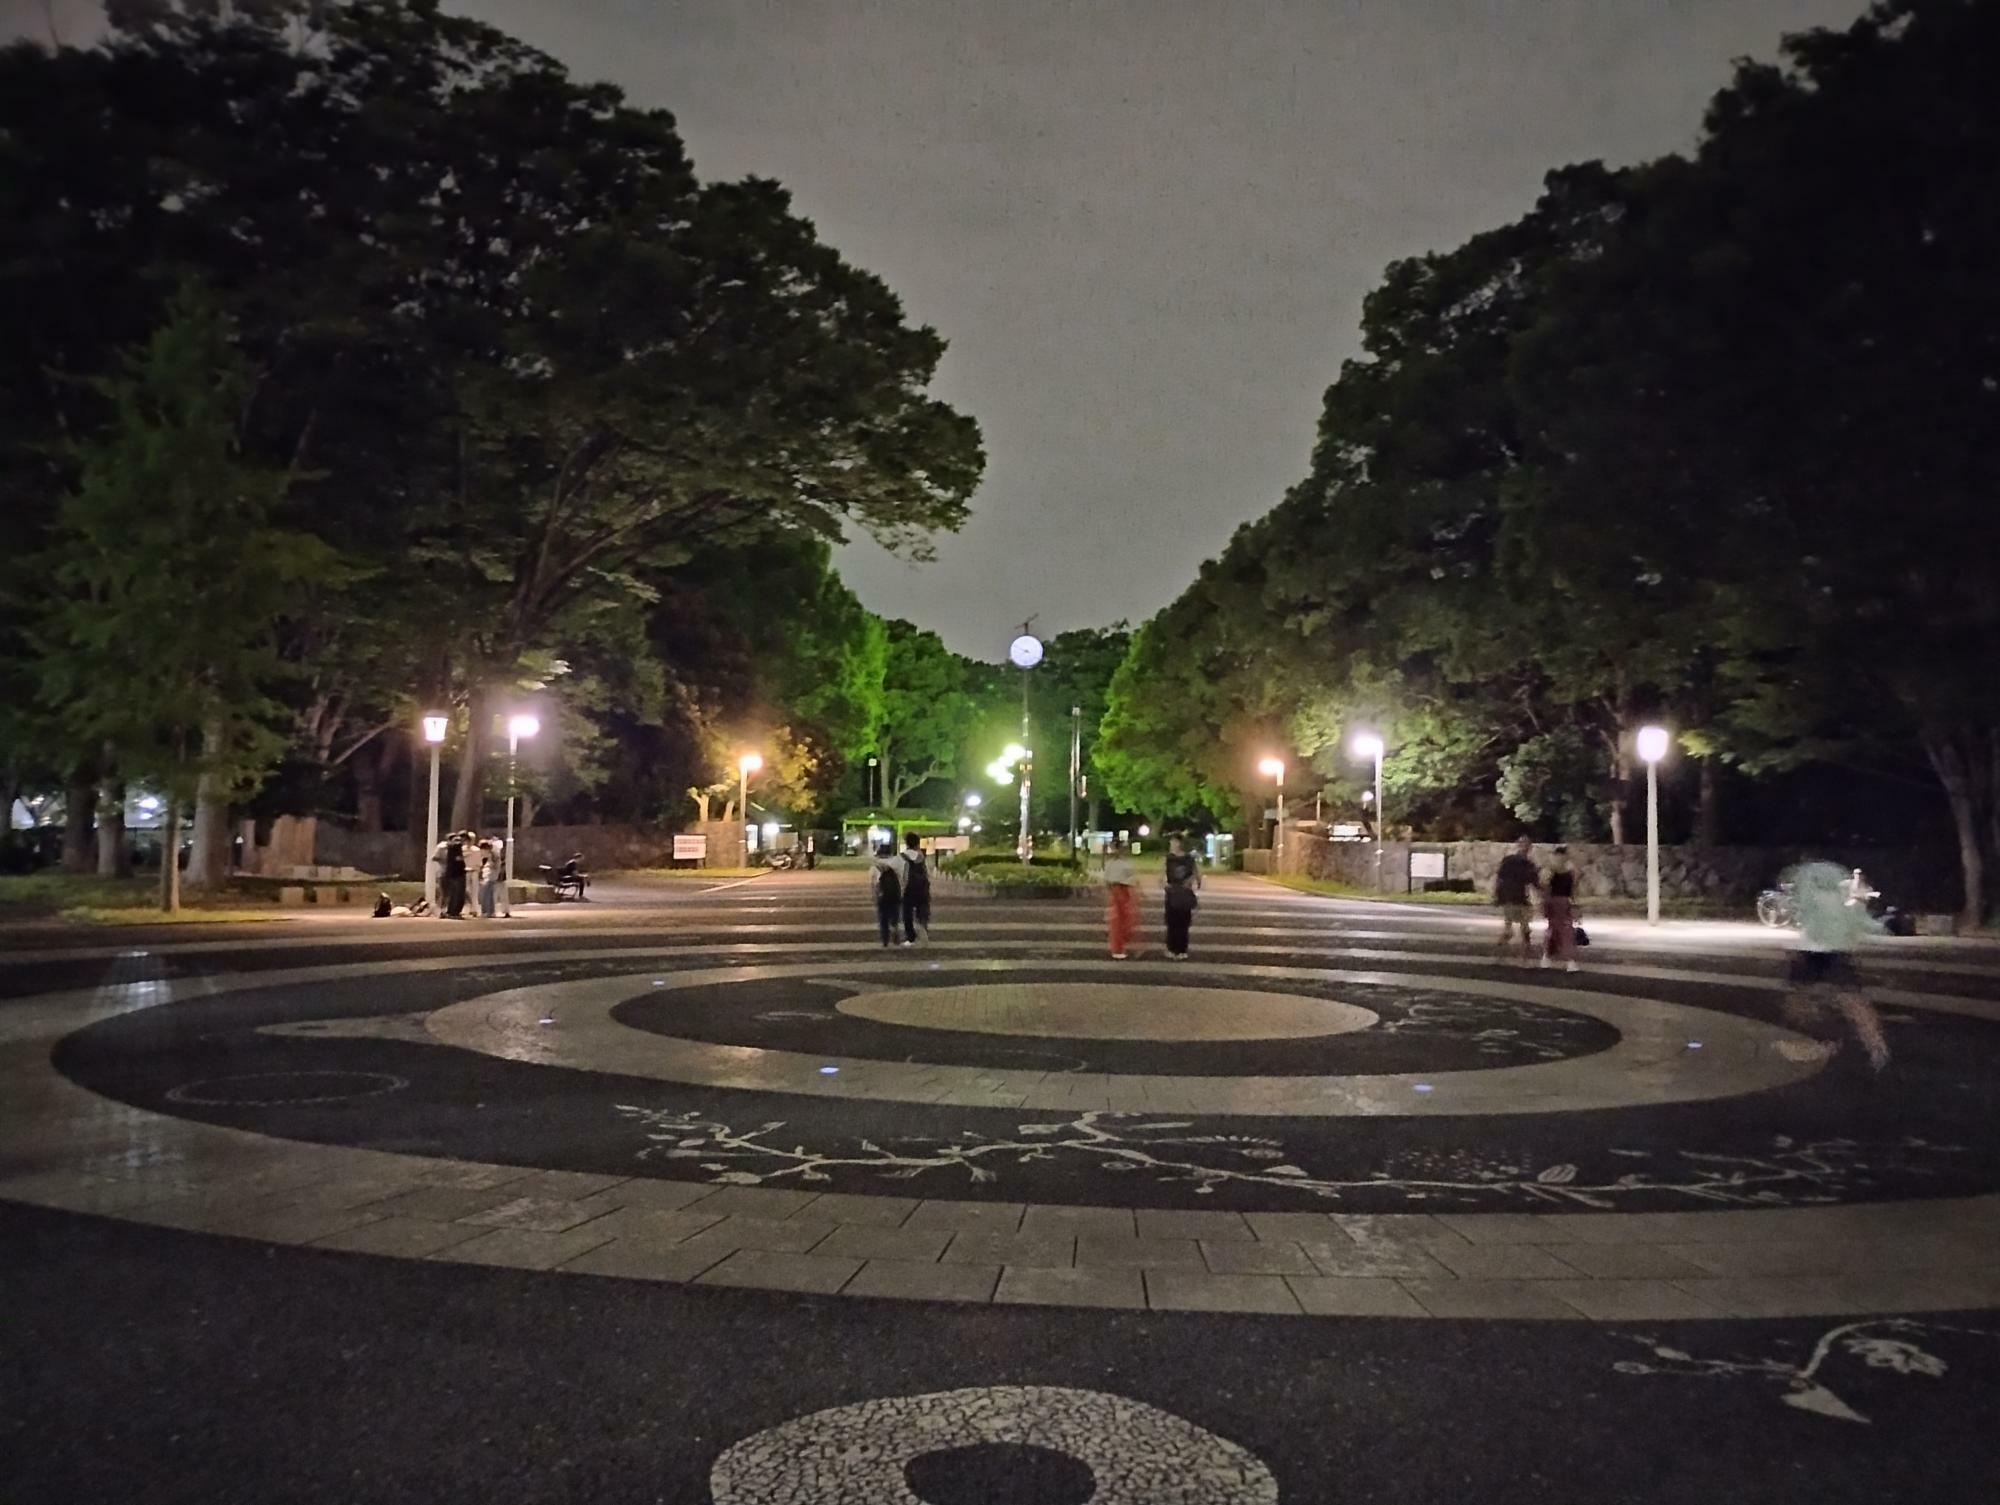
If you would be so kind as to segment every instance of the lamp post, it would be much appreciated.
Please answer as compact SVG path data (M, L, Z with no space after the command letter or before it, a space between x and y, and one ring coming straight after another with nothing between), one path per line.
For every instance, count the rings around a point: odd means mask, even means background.
M878 757L872 756L867 759L868 775L868 803L871 809L877 807L878 803L877 789L878 779L877 771L879 762Z
M424 852L425 898L428 909L435 916L438 912L437 871L434 856L439 840L440 761L441 746L447 734L449 721L445 714L424 714L422 721L424 737L430 748L430 789L427 818L427 844Z
M1031 797L1032 769L1029 688L1029 673L1043 658L1043 645L1030 631L1033 618L1029 618L1009 647L1009 660L1022 670L1021 752L1014 760L1020 768L1020 825L1018 854L1023 864L1032 860L1033 836L1031 822Z
M744 855L746 866L749 853L748 833L750 825L747 796L748 776L762 768L764 762L759 753L746 752L739 757L739 819L744 831Z
M1375 822L1377 831L1376 854L1376 887L1378 892L1385 891L1384 870L1385 813L1383 801L1383 761L1386 745L1378 734L1362 733L1354 737L1353 748L1358 757L1372 758L1374 766Z
M516 768L519 742L524 738L531 738L539 732L539 720L535 715L522 713L511 716L509 720L509 754L505 878L508 908L511 913L511 899L515 876L515 838Z
M1259 763L1259 771L1265 776L1275 780L1277 801L1273 868L1281 874L1283 865L1284 803L1284 783L1285 765L1282 760L1274 757L1266 757Z
M1079 839L1078 816L1079 782L1081 774L1081 706L1072 706L1072 732L1070 756L1069 803L1069 850L1072 863L1077 860Z
M1647 767L1647 911L1649 924L1657 925L1660 919L1658 799L1657 766L1670 749L1670 734L1665 728L1657 726L1641 727L1637 735L1637 751Z

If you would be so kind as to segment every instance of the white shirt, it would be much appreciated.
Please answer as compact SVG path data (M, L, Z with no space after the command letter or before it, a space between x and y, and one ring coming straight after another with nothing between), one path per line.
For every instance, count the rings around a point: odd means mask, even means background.
M1136 886L1137 879L1136 870L1128 857L1114 856L1107 859L1104 868L1104 879L1107 885L1119 885Z

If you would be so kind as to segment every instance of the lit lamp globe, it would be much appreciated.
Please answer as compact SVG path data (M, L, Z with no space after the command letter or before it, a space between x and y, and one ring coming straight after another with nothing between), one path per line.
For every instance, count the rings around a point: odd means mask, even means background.
M1637 750L1642 760L1650 764L1657 763L1667 755L1670 747L1670 735L1666 728L1658 726L1647 726L1640 729L1637 735Z
M1021 669L1031 669L1039 663L1043 656L1043 645L1036 637L1023 633L1010 643L1008 653L1009 661Z
M510 734L517 739L530 739L539 733L539 721L537 716L530 714L518 714L511 717L509 724Z
M967 793L964 802L968 807L976 808L982 804L983 798L977 791Z
M1384 742L1380 736L1370 733L1362 733L1354 738L1352 746L1356 755L1363 758L1376 759L1382 757L1385 749Z
M447 716L440 714L427 714L421 719L426 743L439 744L445 740L449 724Z
M1260 773L1267 777L1275 780L1282 779L1286 767L1282 760L1272 757L1267 757L1260 762L1258 766Z
M753 752L743 754L739 759L739 771L745 774L757 772L763 767L763 760L760 754Z

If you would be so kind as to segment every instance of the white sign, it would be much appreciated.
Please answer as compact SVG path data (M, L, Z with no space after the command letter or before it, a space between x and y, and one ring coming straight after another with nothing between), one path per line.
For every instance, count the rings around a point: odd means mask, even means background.
M970 837L962 835L926 837L922 839L924 847L933 852L944 853L953 853L967 851L970 846Z
M676 834L673 839L673 861L687 860L703 861L707 858L708 837L704 834Z
M1409 853L1409 876L1413 879L1443 879L1446 875L1446 855L1441 852L1413 852Z

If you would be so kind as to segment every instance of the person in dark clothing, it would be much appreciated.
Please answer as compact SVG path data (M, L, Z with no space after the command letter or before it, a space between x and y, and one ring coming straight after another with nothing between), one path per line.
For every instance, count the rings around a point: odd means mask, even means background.
M1518 842L1515 851L1502 860L1496 873L1495 902L1502 910L1503 925L1497 948L1504 952L1516 927L1520 935L1521 958L1525 963L1531 952L1530 894L1540 889L1540 875L1531 855L1532 841L1523 836Z
M886 948L894 942L894 935L900 917L901 899L900 863L890 842L882 842L877 849L871 872L871 885L876 907L881 944Z
M1557 962L1562 963L1567 971L1578 971L1575 896L1575 873L1569 859L1567 846L1555 847L1544 889L1543 911L1546 922L1542 967L1548 967Z
M922 927L923 939L928 940L931 920L931 896L930 875L919 837L912 833L905 836L905 848L901 856L901 917L905 944L915 944L918 939L918 926Z
M1187 852L1184 837L1173 836L1164 868L1165 882L1164 895L1167 948L1170 959L1186 960L1188 954L1191 923L1197 903L1197 892L1201 885L1198 859Z
M443 909L446 918L461 919L468 896L468 877L467 844L463 833L452 833L443 843L443 855L441 867Z

